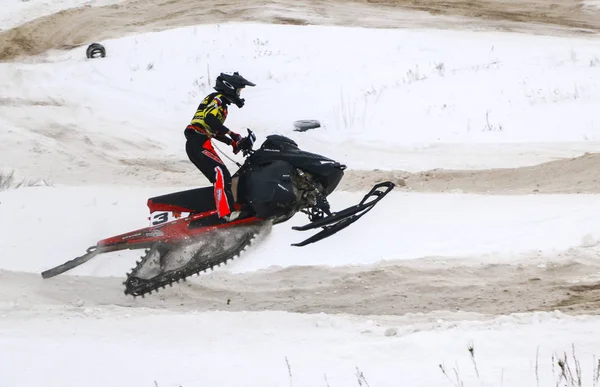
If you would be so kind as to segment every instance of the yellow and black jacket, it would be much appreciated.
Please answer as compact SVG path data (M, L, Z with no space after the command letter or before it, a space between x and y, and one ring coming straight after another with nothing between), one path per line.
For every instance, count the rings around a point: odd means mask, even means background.
M198 107L190 123L185 130L185 134L186 138L199 135L204 136L208 139L214 138L230 145L232 141L230 138L225 136L229 129L224 124L228 114L228 106L229 102L221 93L213 92L204 98Z

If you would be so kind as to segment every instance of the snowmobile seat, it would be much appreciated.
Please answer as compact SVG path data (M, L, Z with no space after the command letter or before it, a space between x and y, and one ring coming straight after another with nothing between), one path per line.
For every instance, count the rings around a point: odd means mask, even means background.
M216 210L214 195L214 190L212 186L197 188L158 196L149 198L147 203L150 213L157 211L190 212L197 213L212 211Z

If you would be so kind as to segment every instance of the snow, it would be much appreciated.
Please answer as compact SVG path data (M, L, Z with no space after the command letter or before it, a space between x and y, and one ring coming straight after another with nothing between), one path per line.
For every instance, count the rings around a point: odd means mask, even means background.
M551 364L553 354L561 358L566 351L572 369L571 344L581 363L583 386L592 386L593 363L600 340L596 334L599 318L574 318L558 313L538 313L499 318L484 322L470 321L455 323L440 319L407 325L405 319L379 318L365 320L350 316L306 315L273 312L251 313L231 313L225 312L181 314L139 311L100 312L83 308L77 308L68 312L68 318L51 311L44 319L44 329L40 332L38 319L18 316L0 319L0 344L10 354L0 365L3 383L20 386L38 385L43 371L44 385L71 387L84 385L93 386L199 386L215 385L222 386L348 386L357 384L357 373L361 373L369 386L450 386L438 365L444 365L454 380L453 368L457 367L465 385L514 386L536 385L536 353L539 345L538 364L540 386L558 382L557 366ZM481 381L477 377L467 349L472 344Z
M600 128L596 111L600 98L600 78L593 60L598 57L596 37L568 38L524 35L515 33L376 29L234 23L180 28L103 41L109 55L105 59L86 60L84 47L44 55L35 63L0 63L0 80L4 102L0 108L4 128L0 138L8 147L7 166L27 174L49 174L47 152L63 158L65 150L74 160L70 164L86 165L92 156L104 159L156 157L185 160L182 131L203 96L210 91L217 73L237 70L258 85L244 91L246 106L242 109L233 106L227 120L230 128L243 134L249 126L261 138L274 132L294 136L305 148L346 161L352 169L422 169L447 166L471 168L529 164L600 149ZM301 119L319 119L324 127L299 134L293 131L292 122ZM24 137L34 149L33 159L24 163L17 153ZM46 118L44 128L28 118L32 109ZM153 115L147 113L155 106L160 106Z
M9 29L37 18L47 16L66 9L84 6L102 6L115 4L123 1L121 0L2 0L2 5L3 13L0 17L0 31Z
M90 281L75 304L68 303L57 293L43 291L54 284L36 277L41 271L79 255L100 239L147 225L147 197L176 190L151 175L132 176L148 187L113 185L115 160L184 159L182 130L219 71L239 71L258 86L245 90L246 108L232 108L227 124L238 132L249 126L261 137L276 132L296 137L305 149L346 161L352 169L427 169L436 167L467 168L526 165L600 149L597 107L600 100L596 37L546 37L512 33L400 30L235 23L189 27L104 41L109 57L86 61L83 48L50 53L24 62L0 63L0 131L1 168L23 176L54 177L70 183L0 191L0 285L9 271L23 281L0 288L0 386L234 386L345 386L366 383L355 374L362 371L369 386L452 386L437 365L444 364L453 380L455 365L466 385L523 386L556 384L558 374L551 355L561 356L574 345L583 370L583 386L591 386L600 325L598 316L535 311L502 316L444 310L429 313L394 316L294 313L268 310L248 312L207 311L110 302L90 302L89 293L113 292L93 281L98 278L123 277L140 253L124 252L98 257L63 276ZM573 248L595 248L600 242L599 195L542 195L502 196L393 192L361 220L330 239L300 249L288 246L311 235L290 230L307 219L301 215L275 228L263 243L219 272L250 274L277 266L289 268L317 265L339 267L440 257L448 268L456 258L491 264L522 264L539 251L560 253ZM7 28L43 14L86 3L75 1L4 1L0 27ZM290 124L296 119L319 119L325 127L304 133L294 133ZM341 209L358 201L363 193L337 192L330 198L333 206ZM72 164L88 165L96 175L73 175ZM466 347L474 344L478 376ZM539 349L539 382L536 378L536 354Z
M585 0L587 1L583 1L584 8L585 7L596 8L600 8L600 1L594 0Z
M495 255L509 261L532 251L558 251L582 245L584 238L600 241L600 195L551 195L505 196L399 193L393 191L357 223L335 236L314 244L299 248L289 246L307 238L317 231L296 232L290 227L308 222L306 215L299 214L287 223L276 226L259 248L250 251L225 269L238 273L270 268L315 265L340 266L351 264L373 264L385 260L400 260L431 256L457 257ZM162 188L142 189L122 187L95 186L58 188L48 187L27 188L0 193L4 216L0 220L0 229L5 237L0 240L0 251L5 252L1 268L17 271L40 272L84 253L86 248L105 238L148 226L147 198L173 191ZM107 254L73 270L74 274L103 276L120 276L133 266L140 253L127 251ZM364 193L335 192L329 199L334 208L341 209L359 202ZM29 243L32 235L36 235L36 243ZM81 221L85 212L85 228Z

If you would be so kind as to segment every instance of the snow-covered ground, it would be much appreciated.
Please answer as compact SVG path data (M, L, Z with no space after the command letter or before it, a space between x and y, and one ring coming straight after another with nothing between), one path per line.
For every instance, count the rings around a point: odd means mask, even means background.
M130 179L127 160L144 159L134 180L162 183L156 177L156 161L166 165L182 160L188 166L182 132L202 97L209 92L219 71L239 71L258 85L244 91L246 107L231 109L226 125L243 134L249 127L262 139L271 132L292 135L303 147L344 161L353 169L394 169L415 170L436 167L470 168L527 165L600 149L600 123L596 112L600 99L600 63L597 37L568 38L524 35L513 33L424 30L400 30L237 23L189 27L104 41L109 57L96 60L85 59L85 47L47 54L36 63L0 63L0 121L4 128L0 140L6 146L2 164L25 175L78 185L73 176L89 184L96 180L124 182ZM324 127L303 133L293 132L292 122L301 119L319 119ZM57 174L53 165L57 160L74 174ZM43 117L44 126L31 116ZM22 157L24 147L30 155Z
M3 11L0 15L0 31L9 29L37 18L47 16L65 9L83 6L103 6L122 2L122 0L1 0L1 4Z
M292 120L304 118L322 119L327 129L308 132L303 136L321 143L352 144L387 149L397 146L437 143L491 142L496 143L587 141L600 141L597 117L590 114L600 99L598 65L591 65L598 58L597 39L574 39L510 34L417 30L372 30L319 26L318 27L243 24L188 27L103 42L109 51L109 57L99 61L86 61L84 47L48 58L49 63L34 66L35 70L18 73L20 86L34 85L38 87L19 91L34 100L54 100L66 105L83 104L97 114L112 108L110 117L103 115L109 122L119 117L134 119L138 128L178 143L171 129L185 125L196 104L209 91L218 72L238 70L259 86L244 91L248 105L238 112L235 107L228 120L234 128L252 127L261 134L279 131L290 133ZM163 105L160 117L165 121L152 123L155 116L147 116L147 106ZM48 72L53 74L52 80L70 78L69 83L48 81ZM15 76L8 67L5 77Z
M583 1L583 3L585 7L600 8L600 1L596 0L585 0L587 1Z
M301 248L289 246L312 235L316 231L296 232L290 227L308 222L306 215L299 214L287 223L275 226L263 243L227 267L234 272L254 271L275 266L282 267L320 265L336 266L352 264L371 264L386 260L401 260L432 256L455 257L493 255L508 262L523 259L522 255L534 251L560 251L571 247L600 243L600 195L487 196L483 195L397 193L393 191L357 223L333 237ZM4 252L2 268L15 271L40 272L84 253L86 248L105 238L148 226L147 198L168 192L164 188L142 189L119 187L94 186L61 188L41 187L12 190L0 194L4 216L0 220L0 251ZM135 263L140 251L114 253L99 257L72 271L76 274L100 276L121 276ZM330 202L335 209L342 209L359 202L363 193L339 193L332 194Z
M219 71L238 71L258 85L244 91L247 104L241 111L232 106L227 125L243 133L248 126L261 137L277 132L294 137L304 148L342 160L352 169L385 169L474 168L528 165L600 149L600 63L597 37L560 38L509 33L348 28L240 23L198 26L105 41L108 58L86 61L83 47L0 66L0 168L26 178L48 178L55 186L8 189L0 195L0 386L240 386L456 386L455 366L464 385L507 386L556 385L560 375L555 357L575 349L583 371L582 386L592 386L597 364L600 322L597 317L538 311L507 315L444 310L416 314L364 316L346 313L336 315L273 311L279 292L295 292L284 280L274 283L263 311L225 312L175 308L188 291L201 300L202 287L146 298L143 304L127 301L125 295L93 296L121 291L107 282L131 269L140 252L125 252L99 257L64 275L69 281L41 280L39 272L81 254L97 240L147 225L147 198L195 183L181 178L173 188L160 175L184 165L194 172L185 155L182 131ZM484 269L505 264L506 281L536 257L540 276L523 280L546 285L545 265L536 254L542 252L568 267L575 264L577 251L587 251L586 260L595 260L600 240L600 195L499 196L393 192L353 226L318 244L300 248L288 246L311 235L290 230L307 219L301 215L275 228L264 242L218 272L232 275L213 292L233 286L236 277L283 267L298 278L311 273L302 269L320 264L335 267L388 264L438 257L441 271L428 291L453 278L442 270L464 270L452 262L465 259ZM82 2L32 1L18 4L0 17L1 29ZM336 209L356 203L363 193L335 192L330 201ZM304 133L293 132L291 123L299 119L319 119L325 127ZM572 283L594 285L596 265ZM313 309L326 300L316 287L310 301ZM466 347L473 343L477 369ZM387 284L394 304L394 283ZM556 281L557 288L573 285ZM123 165L136 166L135 174ZM438 365L446 366L448 379Z
M5 355L0 365L3 386L34 386L39 385L68 387L87 386L217 386L227 387L248 386L342 387L355 385L389 387L401 385L419 387L463 385L456 382L462 380L465 386L537 386L556 385L560 372L555 360L565 355L574 374L575 366L572 356L572 342L582 371L582 386L592 386L600 337L596 334L600 318L572 318L559 313L539 313L501 317L490 321L449 322L439 318L415 323L415 318L358 318L350 316L304 315L275 312L247 313L214 312L182 314L132 309L75 307L41 312L37 315L30 312L4 316L0 321L0 343ZM468 351L469 344L474 347L475 365ZM442 372L440 365L444 367L450 380Z

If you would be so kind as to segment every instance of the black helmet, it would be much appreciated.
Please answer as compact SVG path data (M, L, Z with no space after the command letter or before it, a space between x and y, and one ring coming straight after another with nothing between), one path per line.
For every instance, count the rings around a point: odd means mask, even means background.
M240 97L241 90L246 86L255 86L255 84L249 81L242 76L237 72L232 73L234 74L228 74L222 73L217 77L216 82L214 89L221 93L228 99L232 102L236 104L239 108L243 107L244 103L244 99Z

